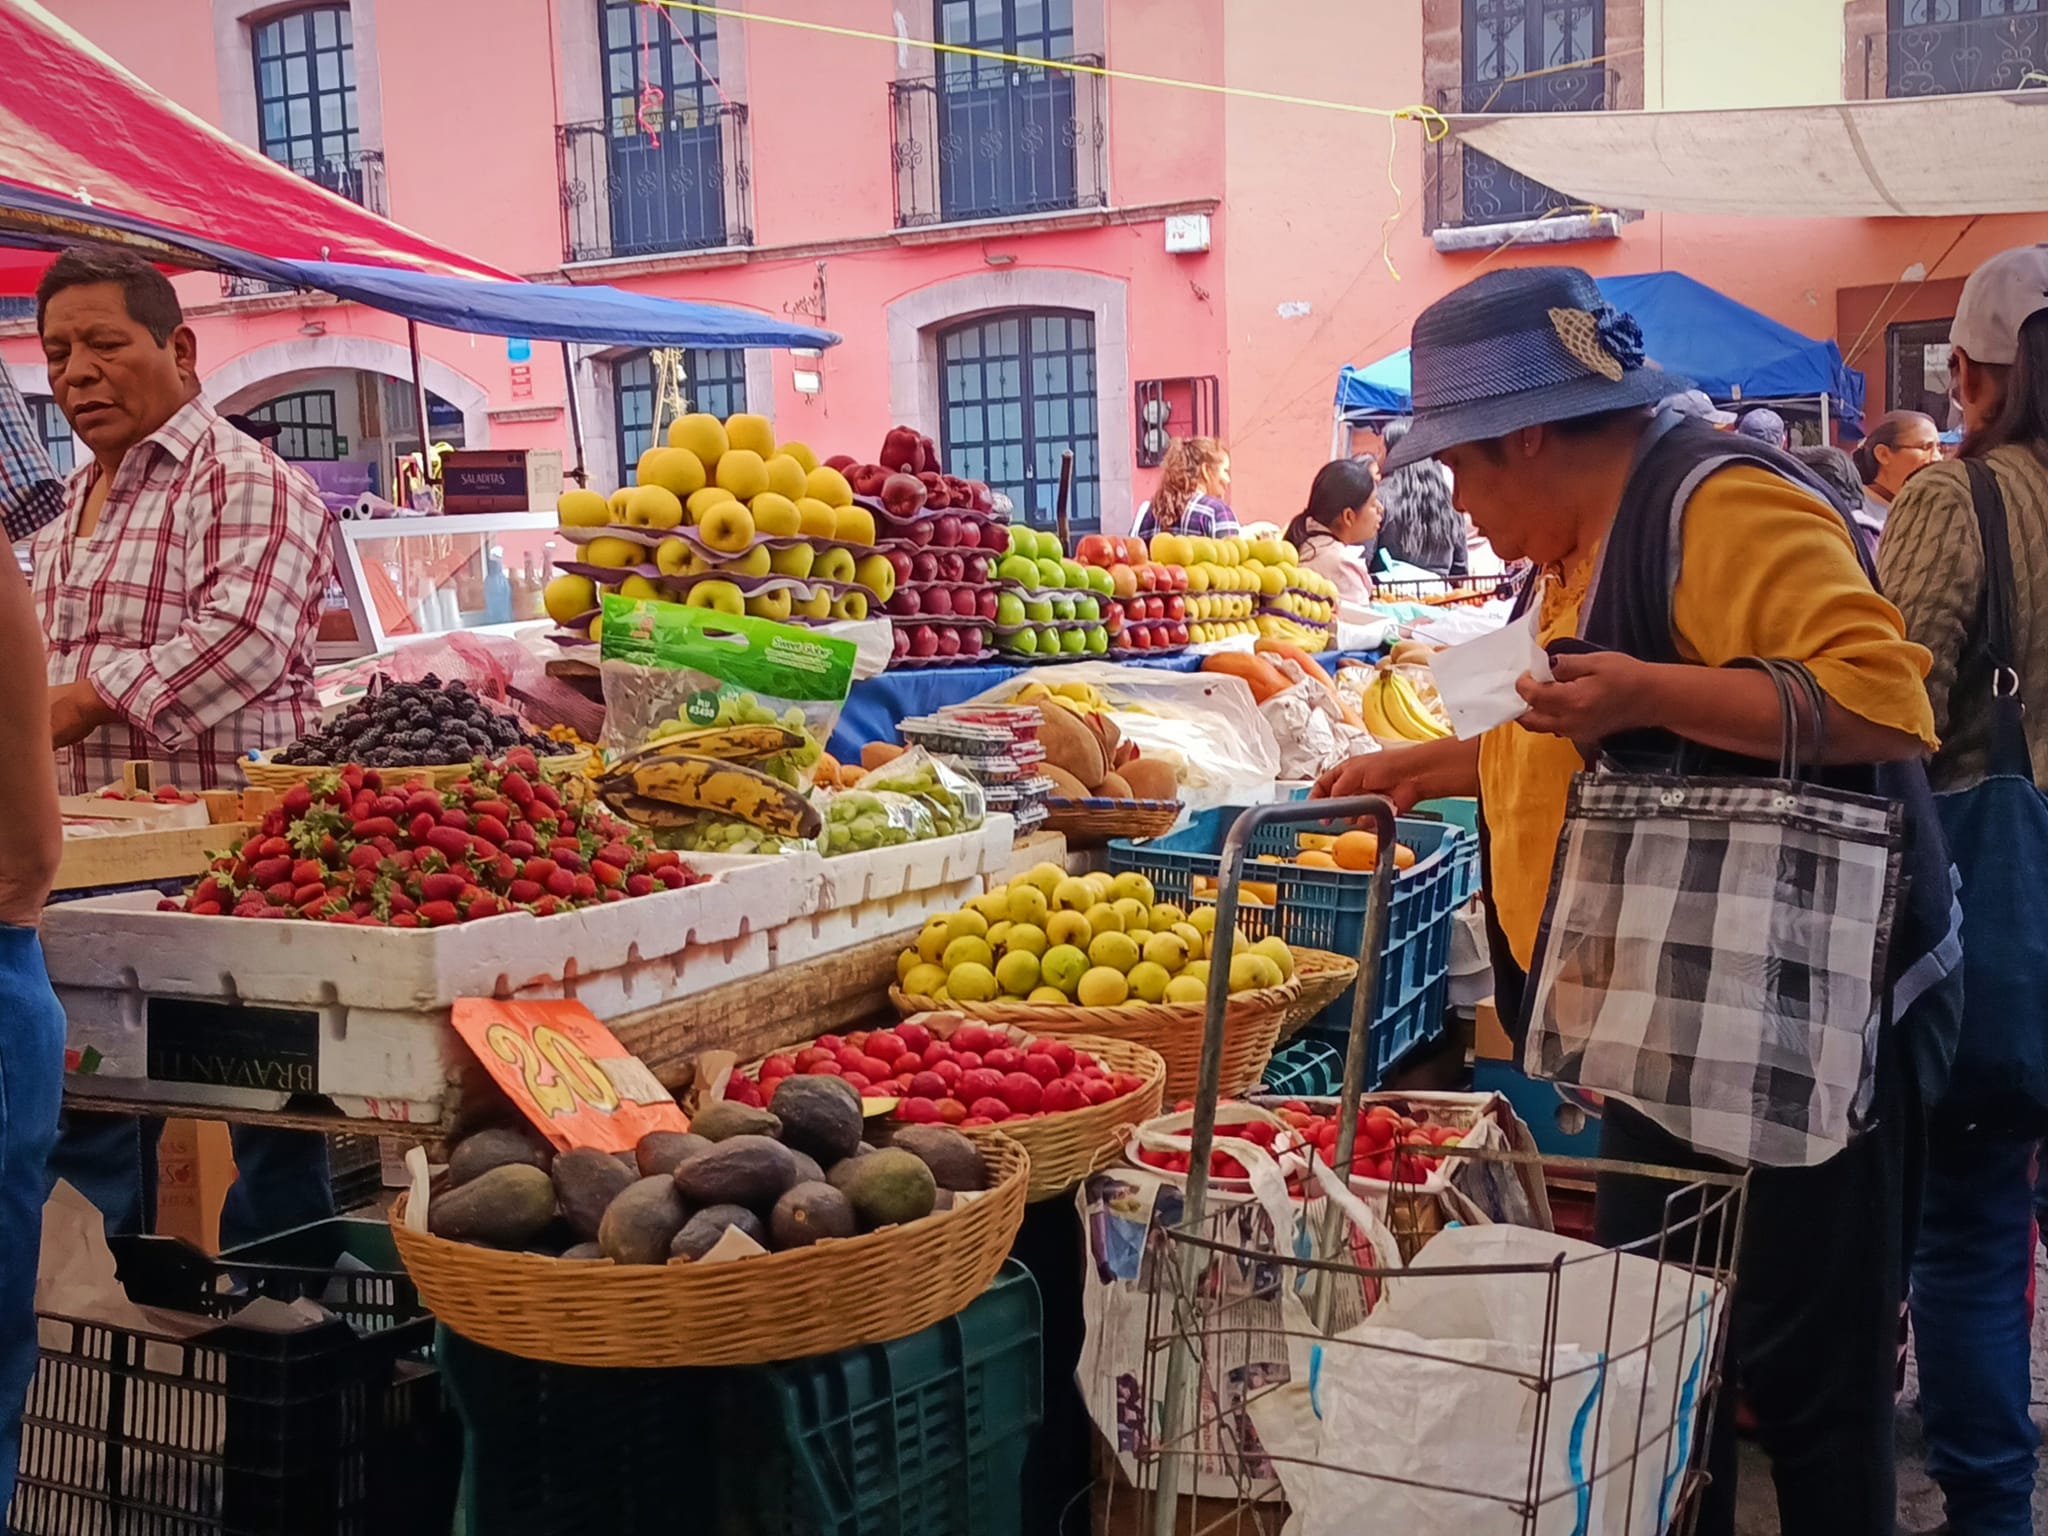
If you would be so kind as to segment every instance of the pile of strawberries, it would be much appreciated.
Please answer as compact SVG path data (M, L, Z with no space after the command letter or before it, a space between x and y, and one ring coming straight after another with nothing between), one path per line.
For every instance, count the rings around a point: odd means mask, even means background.
M1144 1080L1132 1073L1111 1071L1092 1055L1055 1038L1038 1038L972 1023L961 1024L942 1040L923 1025L910 1020L891 1029L825 1035L801 1050L769 1057L761 1066L758 1083L736 1075L725 1097L761 1107L782 1078L793 1075L840 1075L866 1097L897 1097L896 1118L909 1122L975 1127L1026 1119L1107 1103L1143 1088Z
M1427 1107L1400 1108L1385 1102L1359 1105L1352 1163L1353 1174L1383 1182L1410 1185L1422 1185L1444 1157L1417 1149L1422 1145L1456 1145L1466 1133L1451 1125L1431 1122ZM1256 1144L1278 1158L1312 1151L1324 1165L1334 1167L1340 1122L1335 1112L1292 1099L1272 1110L1279 1123L1265 1118L1230 1120L1219 1117L1216 1134ZM1191 1161L1189 1153L1141 1146L1139 1160L1164 1171L1187 1174ZM1209 1168L1211 1178L1246 1179L1248 1171L1225 1150L1212 1149ZM1193 1108L1193 1100L1184 1100L1174 1108L1183 1113ZM1290 1175L1290 1186L1299 1188L1299 1173Z
M673 852L658 849L595 802L568 802L539 775L533 753L517 747L496 765L477 762L470 775L444 791L418 779L354 765L288 792L240 848L217 856L183 901L165 900L159 908L189 913L405 928L441 927L523 909L541 916L681 887L702 880Z

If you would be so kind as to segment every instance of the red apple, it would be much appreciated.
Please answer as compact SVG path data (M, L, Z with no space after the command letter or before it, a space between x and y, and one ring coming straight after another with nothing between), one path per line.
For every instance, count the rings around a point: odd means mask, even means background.
M954 627L949 626L938 631L936 638L936 653L943 658L957 656L961 650L961 631Z
M1143 627L1131 627L1124 632L1123 643L1128 648L1138 650L1150 649L1151 645L1149 630Z
M950 589L952 610L957 615L969 617L978 615L980 610L979 593L977 589L964 585L956 585Z
M933 617L948 617L953 611L951 589L941 585L930 585L922 589L922 599L925 613Z
M1008 531L1006 526L1000 522L990 521L981 524L979 528L979 544L983 550L999 555L1008 551Z
M938 558L936 554L925 550L920 550L911 556L911 579L920 582L928 582L938 579Z
M879 462L890 470L907 472L913 475L929 467L924 453L923 438L912 428L897 425L886 434L877 457Z
M993 588L986 588L979 591L978 596L979 615L984 620L993 622L997 616L999 601L999 593Z
M1083 565L1107 567L1115 562L1111 537L1094 534L1082 538L1076 547L1074 558Z
M1180 621L1185 617L1185 599L1177 594L1171 594L1165 598L1165 615L1169 620Z
M964 564L963 557L951 548L937 556L937 565L938 579L953 582L958 582L964 579Z
M1111 566L1109 570L1115 595L1120 598L1129 598L1137 592L1137 580L1135 571L1128 564L1118 563Z
M895 627L892 634L892 660L900 660L911 653L911 636L905 627Z
M966 535L972 526L951 513L942 513L936 520L937 525L934 531L934 543L943 547L955 547L967 541Z
M1177 621L1168 625L1166 631L1172 645L1183 646L1187 644L1189 639L1187 626L1183 623Z
M838 454L832 456L824 461L824 465L839 471L843 475L858 466L858 461L848 454Z
M890 534L884 535L898 538L920 547L932 543L933 519L920 519L890 524Z
M1177 592L1186 592L1188 585L1188 573L1185 567L1170 565L1165 568L1171 589Z
M988 559L979 553L972 553L962 557L963 566L961 579L978 585L988 580Z
M911 580L913 576L914 563L910 553L901 549L891 549L883 552L895 573L895 578L898 584Z
M910 650L913 655L920 658L930 657L937 652L939 631L929 624L919 624L911 632Z
M1164 599L1158 596L1150 596L1145 599L1145 615L1148 619L1157 620L1165 617L1165 608Z
M922 611L923 603L919 591L913 587L898 587L892 594L886 606L889 613L894 616L905 617L914 617Z

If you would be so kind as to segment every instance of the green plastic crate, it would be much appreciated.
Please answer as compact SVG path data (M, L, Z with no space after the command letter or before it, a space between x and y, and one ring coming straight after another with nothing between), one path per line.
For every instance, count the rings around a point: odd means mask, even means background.
M462 1530L469 1536L617 1536L625 1532L709 1536L1020 1536L1024 1459L1043 1409L1040 1298L1029 1272L1011 1262L985 1293L959 1315L905 1339L772 1366L720 1369L603 1370L543 1364L489 1350L443 1329L439 1347L443 1372L466 1429Z

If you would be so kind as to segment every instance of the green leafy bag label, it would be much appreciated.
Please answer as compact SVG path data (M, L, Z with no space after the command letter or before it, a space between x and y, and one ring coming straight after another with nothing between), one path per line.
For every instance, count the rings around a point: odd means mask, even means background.
M689 719L707 724L716 719L719 697L740 690L791 701L843 702L850 690L858 648L852 640L750 615L735 615L675 603L607 596L602 600L601 656L656 669L696 671L719 681L720 688L695 694L684 704Z

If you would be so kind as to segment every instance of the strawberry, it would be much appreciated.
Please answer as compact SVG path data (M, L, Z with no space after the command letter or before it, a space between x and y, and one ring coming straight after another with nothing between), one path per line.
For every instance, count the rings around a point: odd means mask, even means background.
M414 928L420 926L419 918L412 911L400 912L394 911L393 915L388 920L388 926L395 928Z
M468 854L472 840L468 833L447 826L435 826L428 830L423 839L428 845L444 853L452 860L463 858Z
M422 892L428 902L452 901L458 899L468 883L463 876L452 873L428 874L422 882Z
M511 902L523 905L539 901L545 893L543 887L537 882L527 879L517 879L510 882L506 895Z
M409 816L425 815L438 819L444 807L444 803L438 794L426 789L418 789L408 794L405 803L405 813Z
M438 828L438 817L425 812L419 812L412 815L407 830L409 840L416 845L426 843L430 833Z
M416 904L414 899L401 891L393 891L389 898L388 905L390 910L394 913L412 914L415 910Z
M303 857L291 866L290 877L295 885L316 884L323 880L325 871L322 865L318 860Z
M479 813L473 824L473 830L478 837L492 844L501 846L509 839L509 830L501 819L493 815Z
M451 900L431 900L419 906L418 915L421 920L432 926L445 926L455 924L461 920L458 910Z
M265 838L257 851L260 856L265 859L290 856L292 852L290 843L282 836L272 835Z
M220 915L223 909L220 901L213 899L192 901L185 910L194 915Z
M350 888L355 894L366 896L374 892L377 886L378 874L374 868L363 867L356 869Z
M472 802L469 807L471 815L478 818L487 816L496 818L501 822L509 824L515 814L510 804L504 800L493 798L482 798Z
M298 818L311 809L313 802L311 788L303 784L297 784L287 791L280 802L281 806L288 818Z
M599 888L593 876L586 872L579 872L574 875L572 893L574 900L586 902L596 900Z
M550 876L556 873L558 866L550 859L536 857L526 861L521 871L522 878L544 884Z
M378 838L396 838L399 833L398 823L389 816L378 815L356 819L352 824L352 835L360 841L368 841Z
M507 884L516 878L519 867L518 862L502 852L491 861L489 868L490 877L499 885Z
M639 897L651 894L656 883L650 875L643 873L636 873L626 877L624 888L628 896Z
M607 904L617 902L625 899L625 893L619 888L610 888L600 892L599 901Z
M549 895L543 895L532 905L535 915L544 917L554 915L558 909L556 897Z
M573 873L582 871L586 865L579 848L575 844L568 842L559 842L550 848L550 855L560 867Z
M469 831L470 821L468 813L458 807L450 807L441 811L439 818L440 825L465 832Z
M401 797L389 793L376 796L373 802L372 815L395 819L406 814L405 802Z
M486 893L475 895L463 909L466 920L477 920L496 915L504 909L497 896Z
M502 841L500 845L503 852L515 858L523 860L534 857L536 853L536 846L532 841L513 837Z
M688 878L679 865L665 865L657 873L657 877L662 885L669 889L678 889L690 883Z
M533 785L532 793L534 801L552 811L559 810L561 805L560 797L553 785L543 781Z
M500 784L500 789L505 799L513 805L522 808L530 806L535 798L533 786L520 772L506 773Z
M290 905L293 900L295 888L287 878L267 885L263 888L263 895L266 901L272 905Z
M220 883L210 875L197 882L191 894L191 899L196 902L218 902L221 895Z
M573 896L576 890L576 876L567 870L558 868L542 882L549 893L559 898L567 899Z
M374 845L362 843L350 849L345 859L349 866L356 869L374 869L382 860L383 855Z

